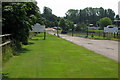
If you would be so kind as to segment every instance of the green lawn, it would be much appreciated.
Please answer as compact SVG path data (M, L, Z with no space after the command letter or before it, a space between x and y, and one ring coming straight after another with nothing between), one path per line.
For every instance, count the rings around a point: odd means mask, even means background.
M104 32L104 30L87 30L89 31L100 32Z
M100 32L104 32L104 30L87 30L89 31ZM117 31L120 32L120 30Z
M94 35L94 37L92 37L92 32L91 34L89 33L87 38L94 39L101 39L112 40L116 40L116 41L120 40L120 38L107 37L99 36ZM87 34L88 33L74 33L73 35L76 36L82 37L86 38ZM71 35L72 36L72 33L67 33L67 35ZM102 35L102 34L101 33L101 35ZM107 35L107 34L106 33L106 35Z
M23 51L21 51L20 55L12 58L4 65L3 69L3 73L8 74L8 77L11 78L117 78L118 76L118 66L117 62L105 57L95 53L87 49L77 45L70 42L57 37L52 35L47 34L47 40L43 40L43 38L41 34L40 34L35 37L34 37L30 40L29 41L29 45L27 45L23 46Z

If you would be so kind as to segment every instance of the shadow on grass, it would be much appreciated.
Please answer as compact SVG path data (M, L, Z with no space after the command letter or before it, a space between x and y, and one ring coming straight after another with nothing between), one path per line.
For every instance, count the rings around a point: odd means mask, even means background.
M34 41L40 40L38 39L30 39Z
M38 39L32 39L30 40L34 41L44 40L44 37L42 37ZM29 45L29 44L28 43L28 45Z
M28 45L31 45L35 43L31 42L28 42L27 46Z
M28 77L24 78L9 78L9 73L2 73L2 80L119 80L119 78L26 78Z
M22 48L19 52L20 53L25 53L29 51L31 51L26 48Z
M1 79L4 80L120 80L116 78L9 78L7 79Z
M9 78L9 74L8 76L9 73L2 73L2 79L8 79Z
M14 54L14 56L18 56L29 51L32 51L27 49L27 48L23 48L21 49Z
M44 37L44 33L43 35L38 35L35 37Z

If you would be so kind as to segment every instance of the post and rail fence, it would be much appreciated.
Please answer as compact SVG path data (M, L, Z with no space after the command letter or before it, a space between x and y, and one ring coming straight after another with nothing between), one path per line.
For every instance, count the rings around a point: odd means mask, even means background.
M119 32L115 33L105 32L79 32L75 31L74 34L74 36L82 36L83 35L95 37L96 36L106 38L120 38L120 33ZM72 32L68 32L71 33L72 35Z
M5 35L0 35L0 39L2 42L0 45L0 47L4 47L3 46L11 43L10 38L11 34L3 34Z
M89 30L77 31L68 30L68 35L80 37L85 37L97 39L109 39L120 40L120 32L111 32L97 31L93 30L91 31Z

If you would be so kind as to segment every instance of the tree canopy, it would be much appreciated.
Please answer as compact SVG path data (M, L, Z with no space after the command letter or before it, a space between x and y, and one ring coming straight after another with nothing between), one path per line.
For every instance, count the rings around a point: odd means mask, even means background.
M39 9L36 2L14 2L8 3L6 2L2 3L2 4L2 15L3 13L2 20L3 23L2 24L3 34L9 34L13 35L11 37L12 41L14 41L16 47L19 45L17 44L20 44L21 41L23 44L27 44L28 42L29 30L33 29L30 27L38 22L43 22L38 20L41 20L41 17Z
M59 23L57 22L61 19L60 18L53 14L52 13L52 9L51 9L48 7L44 7L44 10L42 16L44 20L44 25L45 23L46 27L53 27L58 25L55 23Z
M102 18L98 21L100 22L98 22L102 29L107 26L110 25L112 25L112 20L110 18L106 17L104 18Z
M59 25L62 29L62 33L66 33L71 29L73 29L74 25L74 23L72 21L62 18L59 23Z
M86 7L88 8L78 10L72 9L68 10L66 13L66 19L73 21L75 23L81 23L92 24L96 24L97 21L102 18L107 17L108 17L112 20L114 20L115 14L115 12L111 9L105 9L101 7L99 8Z

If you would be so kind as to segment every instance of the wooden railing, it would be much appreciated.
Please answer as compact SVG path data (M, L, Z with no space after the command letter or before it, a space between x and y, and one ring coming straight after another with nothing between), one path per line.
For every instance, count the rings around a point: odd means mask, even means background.
M10 39L8 38L6 39L8 40L3 41L3 38L8 37L11 35L12 34L3 34L5 35L0 35L0 39L2 43L0 44L0 48L1 47L10 43L11 43Z

